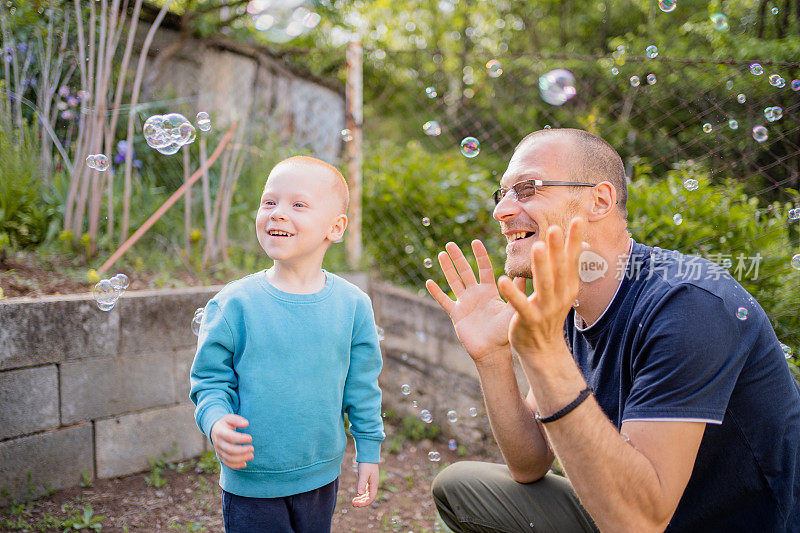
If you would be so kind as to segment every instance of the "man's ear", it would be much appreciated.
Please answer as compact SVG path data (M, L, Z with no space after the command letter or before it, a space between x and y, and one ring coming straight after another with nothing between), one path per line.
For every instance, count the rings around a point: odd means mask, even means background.
M593 203L587 219L590 222L596 221L606 217L613 211L617 200L617 195L615 187L609 181L604 181L597 184L592 190L593 196Z
M331 241L335 242L341 240L342 238L348 223L348 219L346 215L340 213L336 218L332 224L328 233L327 238Z

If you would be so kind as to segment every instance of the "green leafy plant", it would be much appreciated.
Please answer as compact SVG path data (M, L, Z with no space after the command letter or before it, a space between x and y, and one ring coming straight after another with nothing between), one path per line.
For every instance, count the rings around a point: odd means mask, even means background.
M83 471L81 474L81 480L79 484L80 487L85 488L91 488L93 485L93 481L90 475L87 471Z
M102 526L101 522L107 518L103 516L95 516L92 507L87 505L82 510L77 511L75 515L69 518L63 522L64 529L64 533L72 531L80 531L84 529L89 529L98 532L102 530Z
M214 451L208 450L201 454L197 462L196 467L197 471L206 474L218 474L220 470L220 463Z

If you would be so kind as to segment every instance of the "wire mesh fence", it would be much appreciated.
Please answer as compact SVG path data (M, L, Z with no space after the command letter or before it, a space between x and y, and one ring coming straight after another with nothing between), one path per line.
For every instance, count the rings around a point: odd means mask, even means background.
M496 269L503 261L505 244L491 215L491 196L517 143L530 131L551 127L575 127L599 134L619 151L630 177L629 228L636 241L706 257L730 270L770 314L779 334L796 342L800 333L800 265L792 266L792 257L800 252L797 187L800 182L800 63L755 62L629 57L620 49L612 57L509 55L490 65L464 57L444 57L435 51L398 51L372 50L365 54L365 200L364 229L365 246L379 275L424 294L424 279L432 278L445 286L434 256L451 239L466 249L471 238L484 239ZM539 95L539 77L554 69L566 69L575 76L575 95L561 106L546 104ZM480 153L471 159L460 154L460 141L469 136L480 141Z

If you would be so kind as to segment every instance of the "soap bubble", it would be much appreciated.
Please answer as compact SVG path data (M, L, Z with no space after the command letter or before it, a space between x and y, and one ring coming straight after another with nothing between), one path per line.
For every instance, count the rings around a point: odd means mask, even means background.
M772 106L774 107L764 109L765 116L770 122L778 120L782 117L783 113L783 109L778 106Z
M472 417L476 417L478 413L478 412L477 408L473 407L470 407L468 411L470 416Z
M410 385L406 384L403 384L401 387L401 394L406 395L410 394L411 390L411 389Z
M427 121L423 126L423 130L426 135L431 136L437 136L441 134L441 128L438 122L434 121Z
M781 77L778 79L775 86L779 88L781 88L785 87L785 79Z
M191 324L192 331L195 335L199 335L200 327L204 317L204 308L200 307L202 308L197 308L194 314Z
M715 13L710 16L711 25L713 29L719 31L723 32L728 31L729 25L727 16L721 13Z
M376 331L379 342L383 341L385 338L385 332L383 328L379 326L376 325Z
M426 227L430 226L431 222L429 218L427 217L423 217L421 221L422 225Z
M472 137L465 137L461 142L460 146L461 152L465 157L472 158L476 157L480 151L480 142L476 138Z
M427 423L431 423L432 421L432 416L429 410L424 409L420 411L420 418L423 422Z
M682 215L680 214L674 214L672 218L675 225L680 225L683 221Z
M738 129L739 123L738 125L738 121L734 119L730 119L728 122L729 127L731 130L735 130Z
M657 82L657 78L655 74L651 73L652 74L648 74L648 76L646 78L648 84L651 85L655 84Z
M432 260L429 258L425 258L423 262L425 268L431 268L433 264Z
M501 64L497 59L491 59L486 64L487 74L492 78L496 78L500 76L503 72Z
M677 5L677 0L659 0L658 4L661 11L668 13L674 11Z
M207 112L202 111L197 113L196 118L196 122L197 126L201 131L205 132L210 131L211 127L211 123L209 115Z
M699 184L698 180L691 178L687 178L683 183L684 186L687 190L692 191L696 190L698 188Z
M640 85L640 81L639 77L635 75L630 77L630 85L633 87L637 87Z
M733 85L734 85L732 80L728 80L726 83L726 89L731 90L733 89Z
M452 451L456 451L457 447L457 443L455 439L450 439L448 442L448 449Z
M120 291L114 288L109 279L102 279L93 287L93 296L100 310L105 311L109 311L113 309L120 295Z
M784 355L787 360L792 357L792 349L788 345L781 343L780 344L781 348Z
M712 125L710 123L707 123L703 124L702 128L705 133L711 133L713 129Z
M790 209L788 213L788 216L790 220L800 220L800 208L793 208L795 209Z
M440 460L440 453L437 451L430 451L428 455L430 461L433 462L439 462Z
M118 273L109 280L115 289L123 291L127 289L130 283L128 276L122 273Z
M612 75L616 76L617 75L619 74L619 69L617 67L613 67L611 70Z
M773 74L768 77L769 83L773 86L777 86L780 84L781 76L777 74Z
M438 95L437 91L434 86L430 86L425 89L425 90L427 97L432 99L437 97Z
M553 105L558 106L562 105L576 94L575 79L572 73L564 69L556 69L550 71L539 77L539 88L542 99L547 103Z
M656 46L655 45L651 45L646 48L646 54L648 58L656 58L658 55L658 50Z
M762 125L757 126L753 127L752 133L754 140L760 143L765 142L768 138L768 133L767 128Z
M779 9L777 7L773 7L771 10L771 12L773 15L777 15L779 13Z
M349 142L353 140L353 136L351 130L349 129L343 129L339 132L341 137L344 142Z
M737 95L737 101L742 104L746 102L746 96L743 94L741 93Z
M762 66L758 63L752 63L750 66L750 72L755 75L761 75L763 74L763 70Z
M800 91L800 81L799 79L795 79L794 81L793 79L790 85L790 86L793 91Z
M797 254L793 256L791 260L791 267L797 270L800 270L800 254Z
M457 422L458 418L457 414L455 410L449 410L447 413L448 422L453 423Z
M732 260L729 258L723 258L721 262L721 266L726 269L730 269L732 265Z
M748 315L748 311L747 309L743 307L738 307L736 315L739 320L746 320Z

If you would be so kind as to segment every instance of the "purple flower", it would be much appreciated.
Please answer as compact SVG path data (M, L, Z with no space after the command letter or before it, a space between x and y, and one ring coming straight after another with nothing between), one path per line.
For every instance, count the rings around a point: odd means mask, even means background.
M67 98L67 102L69 106L74 106L78 104L79 103L79 99L72 95L68 95Z
M58 92L59 96L60 96L64 98L68 97L70 93L70 89L66 85L62 85L59 89Z
M128 142L123 140L118 142L117 147L118 152L113 160L114 164L119 165L123 164L125 160L128 148ZM132 165L136 168L140 168L142 166L142 162L136 158L135 150L131 148Z
M74 113L70 110L66 110L61 113L60 116L63 120L70 120L74 117Z
M27 44L24 42L20 42L17 46L20 52L25 53L27 50Z

